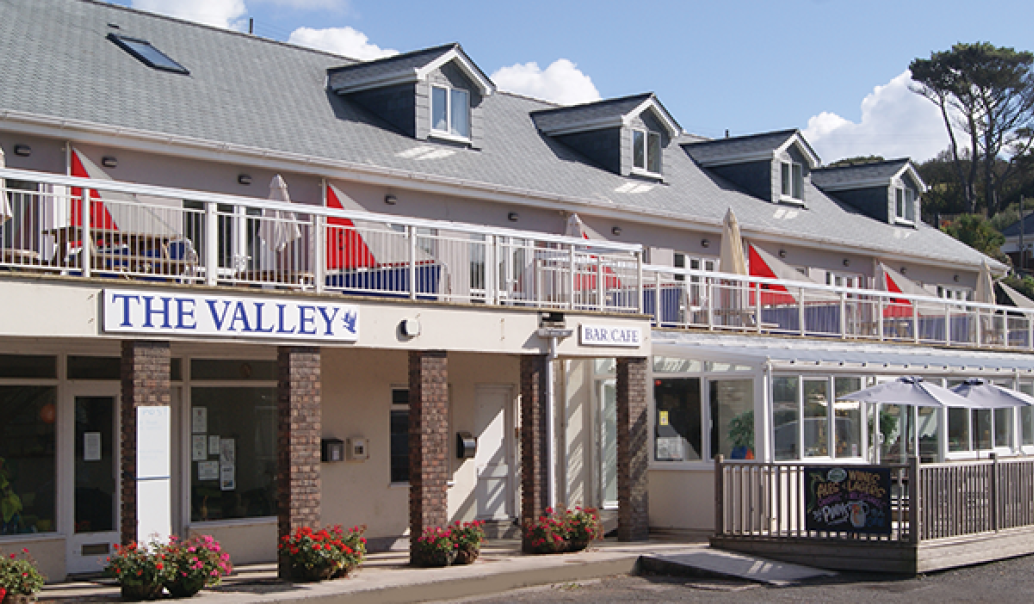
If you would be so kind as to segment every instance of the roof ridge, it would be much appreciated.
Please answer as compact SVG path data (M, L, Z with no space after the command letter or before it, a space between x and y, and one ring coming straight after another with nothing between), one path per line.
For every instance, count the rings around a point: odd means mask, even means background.
M562 106L551 109L542 110L534 112L540 114L555 111L572 110L590 107L629 101L635 99L641 99L645 100L652 97L656 98L655 92L646 92L637 94L614 98L603 99L580 104Z
M875 166L888 165L898 163L910 163L912 160L908 157L903 158L887 159L879 161L874 161L862 163L833 166L825 166L814 168L813 171L828 171L846 169L868 167Z
M726 137L696 142L682 143L691 145L702 144L722 143L739 141L759 138L773 136L781 134L790 135L800 132L800 128L793 128L789 129L779 130L740 136Z

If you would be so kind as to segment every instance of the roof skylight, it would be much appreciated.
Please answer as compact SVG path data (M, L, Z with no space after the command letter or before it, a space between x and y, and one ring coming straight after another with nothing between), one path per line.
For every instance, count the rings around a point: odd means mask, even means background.
M109 33L107 37L139 60L152 68L183 74L190 74L187 69L163 53L145 40Z

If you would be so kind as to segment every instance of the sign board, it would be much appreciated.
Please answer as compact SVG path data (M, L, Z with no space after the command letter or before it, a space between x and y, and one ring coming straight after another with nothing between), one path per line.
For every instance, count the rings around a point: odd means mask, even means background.
M804 467L806 518L806 530L813 531L882 534L891 534L890 468L861 466L857 467L826 467Z
M134 333L167 336L201 336L355 342L359 337L359 305L297 299L256 298L206 293L168 292L137 290L105 289L102 316L102 328L105 333Z
M609 346L637 348L643 344L642 329L637 327L627 327L608 325L599 325L579 324L579 330L580 344L584 346Z

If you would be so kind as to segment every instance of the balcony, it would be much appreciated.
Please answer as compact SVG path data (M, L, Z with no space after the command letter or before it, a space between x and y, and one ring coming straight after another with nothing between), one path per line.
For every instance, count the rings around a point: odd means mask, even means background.
M7 205L0 208L0 269L16 274L20 272L191 285L238 287L480 305L647 314L660 328L687 329L1025 351L1034 350L1034 312L1011 307L642 264L642 246L443 221L433 221L291 203L0 168Z

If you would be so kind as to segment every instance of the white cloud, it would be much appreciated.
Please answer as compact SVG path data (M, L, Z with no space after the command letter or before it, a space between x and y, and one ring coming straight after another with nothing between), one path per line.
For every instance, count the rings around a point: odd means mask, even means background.
M543 70L534 62L501 68L492 74L491 78L497 85L501 89L520 94L551 101L566 105L575 104L599 100L600 96L590 77L581 72L574 63L566 59L558 59Z
M132 0L131 5L134 8L218 27L230 29L242 29L244 24L243 17L248 13L243 0Z
M370 60L398 54L397 50L380 48L376 45L370 43L366 35L350 27L346 26L338 28L315 29L306 27L300 27L291 33L287 42L329 52L360 60Z
M909 90L910 72L907 70L884 85L876 87L861 103L861 122L854 123L834 113L824 112L810 118L803 134L827 164L846 157L880 155L886 158L911 157L914 161L921 162L931 158L949 146L948 138L939 109L929 101Z

